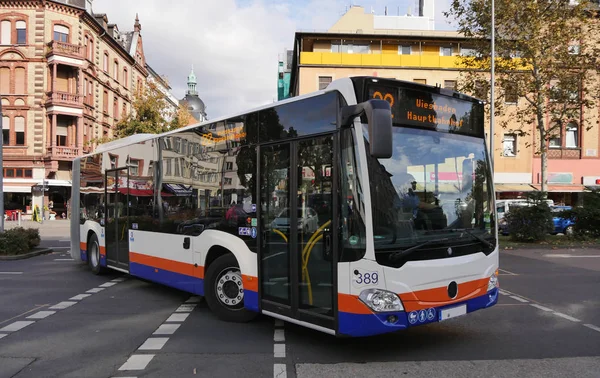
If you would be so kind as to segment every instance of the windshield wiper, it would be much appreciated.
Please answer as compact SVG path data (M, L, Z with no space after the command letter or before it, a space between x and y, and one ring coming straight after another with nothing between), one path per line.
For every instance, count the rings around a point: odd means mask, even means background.
M461 228L463 229L451 229L447 231L454 232L464 232L476 239L482 243L489 248L493 248L495 245L479 235L476 234L470 230L465 228Z
M399 251L392 254L389 257L390 260L395 261L401 258L405 257L415 251L427 245L435 243L444 242L450 240L447 238L441 238L439 239L432 239L416 245L405 250Z

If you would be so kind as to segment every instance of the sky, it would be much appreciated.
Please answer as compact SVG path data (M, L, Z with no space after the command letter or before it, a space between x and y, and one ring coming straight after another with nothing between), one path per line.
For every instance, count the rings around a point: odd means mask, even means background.
M409 7L415 12L417 0L174 0L167 6L165 0L93 0L93 13L106 13L109 23L116 23L121 31L132 31L136 13L139 17L146 61L157 72L167 78L172 88L172 93L179 99L183 98L187 87L186 80L192 66L197 77L197 91L205 103L209 120L271 103L277 99L278 56L293 47L294 33L298 30L327 30L342 16L350 5L359 5L382 16L386 5L390 14L405 14ZM442 13L448 6L449 0L435 0L436 29L448 31L449 27Z

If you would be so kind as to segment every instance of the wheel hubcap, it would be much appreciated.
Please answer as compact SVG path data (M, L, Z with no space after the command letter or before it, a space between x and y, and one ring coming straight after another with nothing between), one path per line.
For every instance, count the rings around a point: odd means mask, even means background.
M98 266L99 260L99 250L98 245L97 243L93 243L92 246L90 253L90 257L92 261L92 265L94 266Z
M244 294L241 274L237 268L227 268L220 273L216 288L216 294L218 299L225 305L231 307L238 305L243 301Z

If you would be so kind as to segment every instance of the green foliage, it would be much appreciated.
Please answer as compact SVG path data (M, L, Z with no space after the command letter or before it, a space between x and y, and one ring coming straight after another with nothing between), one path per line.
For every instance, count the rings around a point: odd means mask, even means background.
M596 190L591 192L584 192L583 207L579 207L564 211L558 215L562 217L574 221L574 232L577 237L600 237L600 191Z
M32 228L25 229L20 227L18 228L10 229L0 234L0 255L14 255L23 254L29 252L34 248L38 246L40 242L39 230Z
M511 207L511 210L504 216L508 226L508 230L512 240L517 241L532 242L536 242L545 240L553 229L552 213L546 201L544 201L545 193L539 192L533 192L528 196L530 201L533 205L529 206L515 207Z

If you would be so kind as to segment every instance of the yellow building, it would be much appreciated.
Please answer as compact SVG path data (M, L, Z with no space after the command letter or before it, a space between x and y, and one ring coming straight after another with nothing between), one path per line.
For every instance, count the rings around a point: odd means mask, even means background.
M473 54L467 39L457 32L433 30L433 1L424 1L424 9L417 15L392 16L388 15L379 16L365 11L363 7L353 6L327 32L296 32L290 89L290 95L295 96L326 88L331 81L342 77L361 76L374 76L397 79L454 89L460 73L459 56ZM573 204L578 201L578 192L584 191L584 185L590 185L600 179L598 151L600 147L597 127L588 131L580 129L576 123L571 123L563 130L562 137L550 144L549 161L549 197L560 203ZM494 158L496 187L500 198L516 197L539 188L539 158L535 157L533 147L535 133L525 136L518 136L499 127L502 118L496 118ZM507 106L518 106L522 99L505 96ZM407 25L421 30L404 30Z
M31 205L41 206L42 194L40 183L45 180L50 189L44 193L46 205L51 199L59 216L64 210L70 192L71 166L73 158L92 151L95 138L111 137L115 124L130 111L134 93L154 76L145 61L140 23L136 16L133 31L121 32L117 25L108 23L106 14L93 14L91 8L92 0L1 0L0 5L0 91L3 113L4 173L5 207L31 211Z

